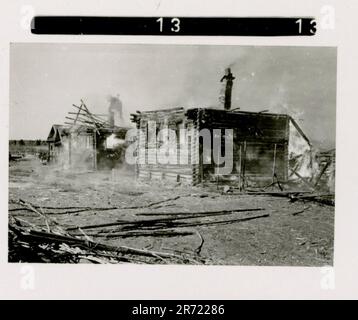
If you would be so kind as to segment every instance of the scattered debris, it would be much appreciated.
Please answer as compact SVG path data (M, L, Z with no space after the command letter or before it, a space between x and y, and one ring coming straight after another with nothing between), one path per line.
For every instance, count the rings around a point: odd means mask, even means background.
M264 214L260 215L242 218L215 221L193 222L178 222L174 219L166 223L160 222L157 223L157 221L153 222L150 219L148 224L144 221L140 221L135 223L128 222L124 222L115 224L115 223L106 226L108 227L123 225L119 228L114 230L105 231L101 231L102 235L107 233L106 238L117 238L128 235L123 231L130 230L139 230L137 229L146 230L157 230L175 232L175 228L184 228L202 226L229 224L257 219L260 218L265 218L271 216L268 214ZM98 236L99 233L94 233L90 236ZM91 228L97 228L97 226L91 226ZM70 228L74 231L75 229Z
M248 194L253 195L264 195L280 197L285 197L289 198L291 202L299 200L309 201L316 202L332 206L336 205L335 204L335 193L326 194L314 193L314 191L256 191L250 190L243 193L233 193L232 195Z
M302 210L294 212L291 214L294 216L298 215L304 212L311 207L306 207L302 209Z
M183 218L185 219L189 217L212 216L210 215L223 215L235 213L240 212L245 212L260 211L265 210L262 208L248 208L244 209L233 209L214 211L191 212L166 212L142 213L138 213L135 215L142 216L162 216L181 215L185 216Z
M67 227L61 226L54 218L50 217L40 206L36 206L27 201L21 199L13 202L34 213L44 220L46 226L45 230L41 225L29 222L10 213L9 226L11 261L16 261L16 253L21 257L27 257L26 261L38 262L42 261L79 263L83 259L92 263L112 263L138 261L142 263L156 263L188 263L192 264L205 263L205 259L199 258L204 242L204 238L198 230L190 230L189 228L242 222L270 216L267 214L246 216L251 212L262 211L262 208L253 208L230 210L212 211L193 213L157 213L157 215L164 215L165 217L153 219L142 219L131 221L116 221L102 224ZM197 234L201 241L190 257L186 254L179 255L172 253L165 253L143 249L120 246L116 247L92 240L96 238L160 237L191 236ZM221 220L216 217L231 215L245 212L244 217ZM165 202L180 199L176 197L154 202L145 207L150 207ZM149 216L149 212L136 215ZM94 230L98 232L87 233L87 230ZM56 207L46 207L52 210ZM189 230L178 230L184 228Z
M197 249L195 251L196 254L200 255L202 247L203 247L204 243L204 239L202 235L201 235L199 231L197 231L197 233L201 240L201 242Z
M88 236L84 239L66 234L60 234L41 230L22 226L16 218L10 217L9 228L10 247L9 248L9 262L18 261L23 259L28 262L40 262L79 263L80 259L84 258L92 262L101 263L113 263L137 261L144 263L156 263L160 262L165 263L181 263L202 264L203 260L196 259L187 255L179 255L171 253L166 253L122 246L112 246L97 242L91 241ZM143 260L143 258L150 259L154 259L154 261Z

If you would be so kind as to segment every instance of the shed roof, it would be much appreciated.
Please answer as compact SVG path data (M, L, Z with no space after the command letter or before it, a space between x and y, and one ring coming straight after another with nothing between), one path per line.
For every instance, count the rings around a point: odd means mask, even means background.
M190 119L195 120L199 114L205 115L205 121L220 118L220 121L226 121L233 122L237 121L242 124L245 123L249 124L253 122L266 122L270 119L287 123L287 120L291 122L303 138L311 145L310 141L298 124L290 115L280 113L258 112L238 110L233 109L229 110L226 110L214 108L191 108L186 110L182 107L174 107L176 108L164 109L160 109L148 111L138 112L136 114L132 114L132 121L139 123L141 119L155 118L159 119L167 115L175 115L177 119L185 116Z
M69 134L69 129L67 126L55 124L51 127L51 129L47 139L47 142L57 142L62 140L62 137Z

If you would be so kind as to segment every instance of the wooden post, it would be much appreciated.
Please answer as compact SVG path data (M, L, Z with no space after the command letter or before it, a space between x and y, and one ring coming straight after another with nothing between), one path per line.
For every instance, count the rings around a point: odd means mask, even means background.
M242 189L242 184L241 186L242 181L241 176L241 164L242 166L241 161L241 142L239 145L239 162L238 169L239 173L238 171L239 175L239 191L243 190Z
M72 161L72 134L70 131L69 138L69 167L71 167Z
M137 128L137 134L135 140L136 138L136 159L134 167L135 171L135 181L139 180L138 179L139 167L138 169L139 164L140 152L140 128Z
M202 141L200 144L200 133L202 117L202 111L200 108L198 111L196 127L197 132L198 136L197 143L198 143L199 161L199 174L201 185L203 186L204 181L203 174L203 145Z
M203 178L203 144L204 143L200 142L200 138L198 138L199 148L199 173L201 185L203 186L204 179Z
M97 145L96 132L94 129L93 134L93 169L96 170L97 170Z
M246 141L244 141L243 152L243 157L242 162L243 160L242 169L242 189L245 190L245 185L246 181L245 177L246 157L246 150L247 148Z
M220 170L219 163L218 163L217 162L216 170L217 186L217 191L219 188L219 182ZM219 146L218 145L217 154L217 161L219 162L219 156L220 158L221 152L221 146L222 140ZM220 140L221 138L221 131L220 133ZM214 139L215 137L213 136L212 138ZM213 146L214 148L214 143Z
M276 171L275 173L276 165L276 157L277 145L275 142L274 147L274 152L273 161L272 176L272 183L274 183L275 177Z

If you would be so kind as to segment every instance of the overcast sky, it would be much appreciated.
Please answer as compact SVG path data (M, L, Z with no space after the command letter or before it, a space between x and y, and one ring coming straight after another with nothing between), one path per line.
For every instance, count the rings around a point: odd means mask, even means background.
M10 56L10 139L46 139L52 124L62 124L68 111L74 111L71 103L80 104L81 97L93 113L106 113L108 108L107 96L119 94L123 104L125 117L129 120L129 113L139 110L148 110L181 106L186 107L214 107L219 105L220 80L226 67L230 66L235 77L233 89L233 108L239 107L243 110L256 111L267 109L271 112L287 113L293 115L306 133L313 141L321 142L325 148L334 147L335 142L336 66L336 49L327 47L266 47L230 46L145 45L63 44L12 44Z

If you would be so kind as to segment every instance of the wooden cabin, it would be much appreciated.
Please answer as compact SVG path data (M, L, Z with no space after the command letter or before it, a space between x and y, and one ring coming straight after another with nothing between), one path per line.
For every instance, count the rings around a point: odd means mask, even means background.
M185 184L194 185L205 183L230 183L241 187L254 186L263 186L278 180L283 182L288 180L292 170L300 170L298 174L304 176L310 174L306 168L298 168L296 163L291 159L298 158L312 149L310 142L293 118L286 114L261 113L233 110L202 108L194 108L186 110L182 108L176 108L135 113L131 116L138 129L137 178L147 180L162 180L175 183L180 182ZM176 143L175 152L169 152L165 156L168 161L160 161L164 154L160 150L160 145L165 144L159 136L162 129L167 128L176 133L176 141L171 140L171 144ZM229 173L221 171L222 165L218 165L214 160L217 155L232 157L232 169ZM227 134L231 135L232 147L225 149L225 129L230 129ZM204 139L208 139L209 132L211 148L204 148ZM181 141L179 137L181 129L185 129L186 138ZM221 139L222 144L215 147L214 139ZM185 158L189 161L180 161Z
M51 128L47 139L48 149L48 157L49 161L54 161L58 159L60 153L62 153L63 149L66 148L67 140L68 134L69 136L69 128L63 125L54 124Z
M100 168L114 168L118 162L122 162L124 157L124 152L117 146L110 146L109 143L112 140L119 141L124 144L125 135L128 129L115 127L113 128L98 128L96 131L93 127L85 125L68 126L60 125L53 125L47 139L48 147L49 161L56 163L64 168L88 169L93 170Z
M68 112L67 121L64 125L53 125L51 129L47 140L49 147L49 160L57 163L61 165L65 168L88 169L96 170L98 168L112 169L123 162L125 149L125 138L128 128L116 125L114 118L115 114L114 109L121 109L121 105L118 98L113 98L111 102L108 115L98 115L91 113L82 99L79 106L72 104L76 112ZM108 116L107 120L102 118Z

